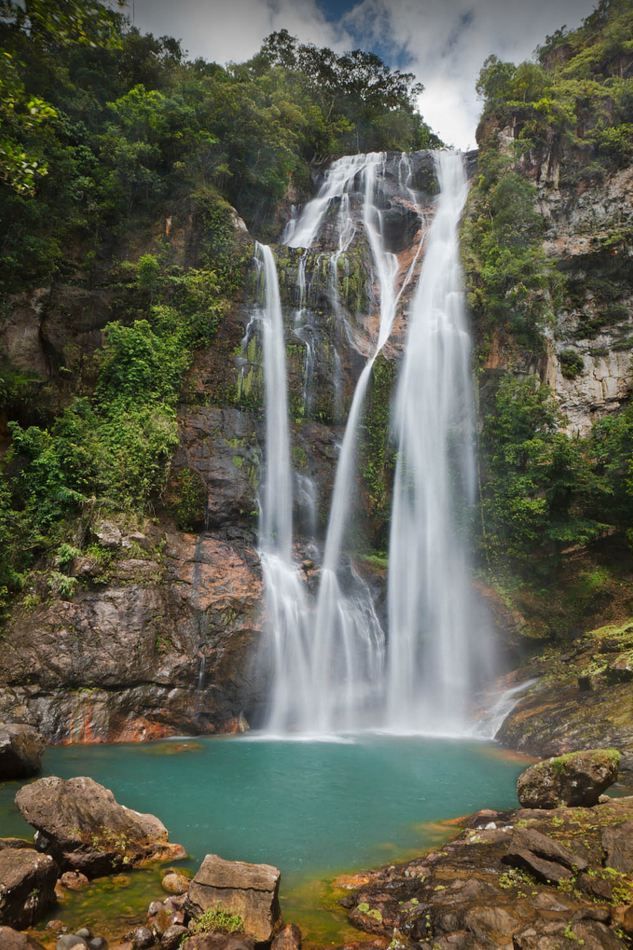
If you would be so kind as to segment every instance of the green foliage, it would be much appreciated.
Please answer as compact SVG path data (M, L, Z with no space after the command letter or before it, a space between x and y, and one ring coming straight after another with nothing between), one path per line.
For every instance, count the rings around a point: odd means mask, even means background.
M482 437L482 450L485 460L482 506L482 516L485 529L483 540L489 559L500 565L511 561L520 569L529 567L538 558L539 570L547 569L547 562L564 544L587 542L599 533L600 525L584 516L577 503L577 496L590 482L590 472L579 442L571 439L560 431L557 409L549 388L532 377L519 378L506 375L500 381L494 402L485 416Z
M194 934L215 933L236 933L244 931L244 921L242 917L236 914L232 914L220 906L213 908L209 908L205 911L190 924L190 932Z
M275 209L292 184L300 190L310 186L310 162L357 150L422 147L440 143L415 109L419 88L412 75L389 69L377 56L357 50L339 57L330 50L303 45L286 33L272 34L251 62L224 67L199 60L187 62L176 40L141 34L99 0L62 0L54 5L38 0L23 3L2 0L0 23L0 217L13 225L3 244L0 282L11 289L44 283L91 253L96 261L110 250L112 239L127 233L131 224L154 221L170 205L211 190L227 199L249 223L264 233L276 230ZM152 267L147 260L139 272L140 286L151 293Z
M516 66L492 56L487 59L480 74L477 90L484 99L484 119L493 117L499 126L513 125L517 149L522 154L560 153L562 148L579 150L581 163L586 164L588 149L600 162L617 166L629 161L633 152L633 81L630 76L631 36L633 32L633 12L629 0L604 0L576 31L559 30L539 49L539 63L526 62Z
M198 474L190 469L181 469L173 480L173 499L170 506L173 511L177 525L181 530L188 531L199 529L204 523L207 502L205 486Z
M387 548L388 525L390 510L390 487L395 466L395 453L390 442L390 419L391 399L395 378L395 368L393 363L380 355L374 363L367 411L364 424L364 439L361 471L365 483L369 513L378 527L372 542L383 549Z
M558 356L562 374L567 380L573 380L583 373L584 365L583 359L577 351L568 349L562 351Z
M542 344L542 333L552 318L554 305L560 290L560 280L542 247L543 221L535 206L536 195L534 186L515 170L509 158L491 148L482 150L478 164L478 174L472 186L462 232L462 249L468 289L469 302L477 320L477 331L484 339L483 354L494 334L501 334L538 351Z

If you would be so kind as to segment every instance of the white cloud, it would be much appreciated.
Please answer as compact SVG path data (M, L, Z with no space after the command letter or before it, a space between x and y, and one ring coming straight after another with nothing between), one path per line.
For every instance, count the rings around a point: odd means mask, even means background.
M315 0L134 0L136 26L155 34L176 36L193 57L200 56L222 63L247 59L257 51L265 35L284 27L302 40L343 50L353 46L376 47L398 62L406 61L406 69L414 72L426 87L419 104L423 116L447 143L463 148L475 145L475 130L480 109L474 86L483 61L491 53L516 62L528 58L545 36L565 24L573 28L594 8L595 0L361 0L337 23L330 23Z
M200 56L219 63L245 61L257 52L265 36L274 31L284 28L304 41L341 49L349 47L350 40L341 29L327 21L315 0L177 0L134 0L134 20L139 29L159 35L170 35L182 40L183 46L193 58ZM132 0L128 0L127 9L130 18L132 13Z

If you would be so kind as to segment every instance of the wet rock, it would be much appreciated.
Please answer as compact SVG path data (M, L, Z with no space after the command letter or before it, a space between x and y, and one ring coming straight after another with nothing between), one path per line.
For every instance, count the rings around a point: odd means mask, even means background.
M517 829L512 836L512 847L527 850L539 857L549 861L555 862L575 871L583 871L587 869L588 863L586 859L553 839L532 828L527 829Z
M251 864L239 861L227 861L216 855L207 855L192 881L189 890L187 908L192 917L197 917L207 909L220 907L224 910L243 919L245 932L260 941L270 940L275 926L281 916L278 897L280 874L278 868L263 864Z
M71 934L64 934L57 939L56 946L56 950L74 950L74 948L88 948L88 941L83 937L76 933Z
M131 943L134 950L147 950L155 945L155 939L154 935L150 929L146 927L138 927L131 933Z
M55 901L54 889L58 873L58 867L50 856L41 854L31 849L8 849L0 852L0 923L19 928L29 927L38 920Z
M183 924L171 924L163 933L160 940L160 946L161 950L177 950L181 945L185 936L189 933L187 929Z
M24 778L35 775L40 771L42 755L46 744L43 739L35 729L27 725L19 724L5 723L0 725L0 781Z
M0 947L4 950L44 950L43 945L31 937L12 928L4 926L0 926Z
M81 777L65 780L55 777L47 777L21 788L16 795L16 803L23 817L37 829L38 835L36 839L39 847L53 855L62 867L94 877L151 859L160 860L183 856L181 848L168 842L168 831L155 816L138 813L117 803L112 792L89 778Z
M528 808L554 808L560 805L577 806L591 806L596 805L601 794L617 780L620 756L615 750L598 749L583 752L571 753L539 763L529 768L519 776L517 783L517 795L522 806Z
M602 833L602 843L606 856L605 862L607 866L626 874L633 874L633 820L605 829Z
M466 929L484 946L495 937L504 937L511 940L512 933L516 931L519 921L515 915L506 907L490 905L489 906L473 907L466 915L464 921Z
M587 922L571 924L562 922L537 921L513 936L513 945L516 950L559 950L566 946L581 946L586 950L620 950L624 945L607 927L597 922Z
M527 872L532 875L535 879L544 883L551 883L558 884L572 879L573 875L569 869L560 864L540 858L528 850L515 849L508 852L502 859L503 863Z
M89 950L107 950L108 945L106 940L102 937L92 937L88 942Z
M189 888L190 881L188 877L181 873L176 871L170 871L162 877L161 884L162 888L169 894L178 895L186 894Z
M276 935L271 944L271 950L301 950L302 940L302 936L299 927L291 923L284 926L282 930Z
M76 871L66 871L61 876L59 880L62 886L67 889L75 891L81 890L89 885L89 879L83 873Z
M576 886L585 894L592 899L603 902L612 902L615 882L609 878L593 874L586 874L584 873L579 875L576 882Z
M106 548L115 549L121 546L123 536L121 530L115 523L108 521L101 521L93 530L94 535L99 544Z

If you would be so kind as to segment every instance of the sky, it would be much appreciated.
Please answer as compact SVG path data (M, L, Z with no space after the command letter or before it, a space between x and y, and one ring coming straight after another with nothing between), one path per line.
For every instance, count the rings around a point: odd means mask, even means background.
M595 0L128 0L128 13L140 30L178 37L192 58L200 56L220 63L244 61L255 53L268 33L284 28L304 41L330 47L339 52L359 47L377 52L390 65L414 73L426 88L418 103L422 116L447 144L464 149L475 146L476 124L481 107L474 86L483 61L491 52L503 59L518 62L530 57L538 44L562 25L573 28L594 9Z

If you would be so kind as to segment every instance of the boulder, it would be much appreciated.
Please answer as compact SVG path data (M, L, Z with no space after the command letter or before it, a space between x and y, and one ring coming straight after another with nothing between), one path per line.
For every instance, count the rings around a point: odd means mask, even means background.
M602 833L602 843L606 856L605 865L625 874L633 874L633 821L628 821L605 829Z
M167 830L157 817L139 813L117 803L111 791L86 776L66 780L56 777L47 777L21 788L16 795L16 804L24 818L37 829L36 844L39 849L50 853L65 870L78 871L91 878L150 860L171 860L185 856L181 846L169 843Z
M617 778L620 759L619 751L608 749L600 749L568 754L547 760L530 767L519 776L517 783L517 792L520 803L525 808L550 809L561 805L572 806L592 806L597 804L600 796Z
M183 939L188 936L188 930L183 924L171 924L163 933L160 940L161 950L177 950L183 943Z
M58 868L51 856L38 853L32 849L7 849L0 852L0 923L21 929L32 926L55 901L55 885L58 873Z
M189 914L195 918L207 910L220 909L242 918L245 932L260 942L269 941L280 918L280 910L278 897L280 872L277 868L267 865L225 860L216 855L207 855L190 884L187 905Z
M43 945L26 934L5 926L0 926L0 947L4 950L44 950Z
M189 878L179 871L172 870L165 874L161 881L161 885L164 891L170 894L177 895L182 895L187 893L190 882Z
M29 777L39 773L41 766L41 760L45 745L44 740L35 729L27 725L5 723L0 725L0 780L11 780Z
M85 875L78 871L66 871L60 877L59 881L63 887L69 890L76 891L84 889L89 884L89 880Z

